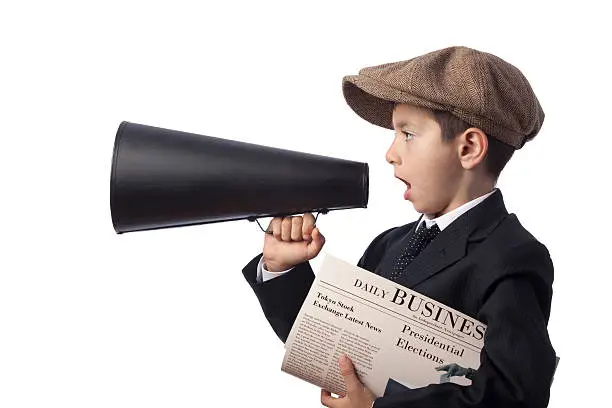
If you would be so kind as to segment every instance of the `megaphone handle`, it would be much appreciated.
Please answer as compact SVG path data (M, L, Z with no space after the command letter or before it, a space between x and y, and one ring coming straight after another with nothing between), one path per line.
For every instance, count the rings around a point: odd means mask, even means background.
M273 233L272 231L268 231L263 228L259 222L260 221L256 218L254 218L255 222L256 221L260 228L264 233L272 235ZM325 214L329 211L327 210L320 210L322 211L318 211L314 221L315 221L315 225L316 227L316 222L319 215L320 214ZM254 220L252 219L250 221Z

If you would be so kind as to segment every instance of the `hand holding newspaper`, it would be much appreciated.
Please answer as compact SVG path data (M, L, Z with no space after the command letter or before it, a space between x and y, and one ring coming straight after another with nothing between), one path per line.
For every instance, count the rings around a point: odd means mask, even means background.
M281 370L338 395L344 395L346 391L343 378L336 363L342 353L350 357L361 380L377 397L382 396L388 387L418 388L431 384L449 382L465 385L472 383L469 378L478 367L486 327L483 323L385 278L326 254L316 278L306 298L285 344L286 350Z

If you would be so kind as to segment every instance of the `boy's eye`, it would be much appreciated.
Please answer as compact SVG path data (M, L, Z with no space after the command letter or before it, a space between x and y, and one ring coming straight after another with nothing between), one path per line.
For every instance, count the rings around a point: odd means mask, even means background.
M405 135L406 141L413 139L415 136L416 135L409 133L411 132L404 131L400 131Z

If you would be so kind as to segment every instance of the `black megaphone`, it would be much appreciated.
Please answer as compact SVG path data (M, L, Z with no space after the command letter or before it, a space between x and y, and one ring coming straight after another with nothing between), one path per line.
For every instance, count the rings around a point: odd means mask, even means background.
M368 164L364 163L293 151L126 122L122 122L117 131L114 145L110 185L110 202L112 221L116 232L120 233L246 219L253 221L260 217L284 216L315 211L323 213L333 210L368 207Z

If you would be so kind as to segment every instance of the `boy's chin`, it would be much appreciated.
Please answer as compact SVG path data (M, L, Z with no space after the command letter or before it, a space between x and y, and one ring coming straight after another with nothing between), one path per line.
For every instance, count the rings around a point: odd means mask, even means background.
M431 206L428 206L427 203L423 203L418 200L416 200L413 198L410 200L416 212L420 214L430 214L432 211Z

